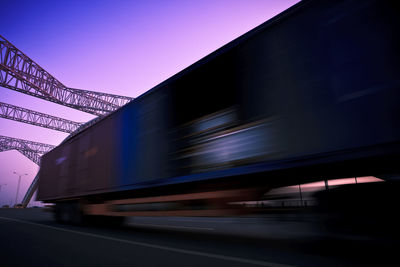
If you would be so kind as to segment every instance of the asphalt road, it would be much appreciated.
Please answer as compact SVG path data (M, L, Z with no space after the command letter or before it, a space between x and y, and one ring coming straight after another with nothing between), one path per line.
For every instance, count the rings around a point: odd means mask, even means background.
M368 266L391 266L397 261L394 243L360 236L336 236L315 228L312 218L264 216L237 218L132 218L122 227L81 226L57 224L52 218L52 214L41 209L0 209L0 266L208 266Z

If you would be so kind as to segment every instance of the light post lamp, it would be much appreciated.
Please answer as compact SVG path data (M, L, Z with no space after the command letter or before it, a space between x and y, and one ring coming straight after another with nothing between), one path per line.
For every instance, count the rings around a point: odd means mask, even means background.
M29 175L25 173L26 174L18 174L18 173L14 171L13 173L18 176L19 176L17 188L15 203L15 207L17 205L17 201L19 190L21 177L24 175Z

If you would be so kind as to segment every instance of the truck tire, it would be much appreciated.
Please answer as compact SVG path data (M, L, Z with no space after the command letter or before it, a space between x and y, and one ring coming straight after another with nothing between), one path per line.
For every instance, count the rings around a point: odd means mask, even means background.
M73 202L75 203L58 203L56 204L55 215L55 220L60 223L71 224L81 224L83 221L83 216L79 203Z

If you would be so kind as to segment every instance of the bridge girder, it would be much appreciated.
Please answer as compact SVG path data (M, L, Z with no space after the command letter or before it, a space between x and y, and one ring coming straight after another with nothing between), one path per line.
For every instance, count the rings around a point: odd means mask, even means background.
M129 97L91 91L76 89L67 87L50 74L3 37L0 34L0 86L66 106L99 116L107 114L115 110L124 105L133 99Z
M4 136L0 136L0 152L3 151L12 150L16 150L20 152L30 153L43 154L49 151L55 147L55 146L47 144L21 139Z
M0 102L0 117L3 118L34 125L63 132L70 133L74 132L82 123L72 121L60 118L43 113L27 109L9 104Z

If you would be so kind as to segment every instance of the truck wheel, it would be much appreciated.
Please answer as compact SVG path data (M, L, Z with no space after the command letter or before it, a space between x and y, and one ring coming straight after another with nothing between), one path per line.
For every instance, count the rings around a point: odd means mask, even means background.
M83 218L79 203L60 203L56 204L55 214L55 218L57 222L61 223L72 224L78 224L82 223L83 219Z
M119 216L103 216L89 215L91 216L86 216L85 222L90 225L92 226L109 227L118 227L122 225L125 221L125 217Z
M108 225L116 227L122 226L123 225L125 221L125 217L121 216L107 216L107 221Z
M67 204L69 203L63 203L60 210L61 212L60 216L61 218L61 222L64 223L71 223L72 219L72 214L71 210L70 205Z
M83 214L79 203L69 203L70 222L70 223L75 224L82 224L83 222Z

